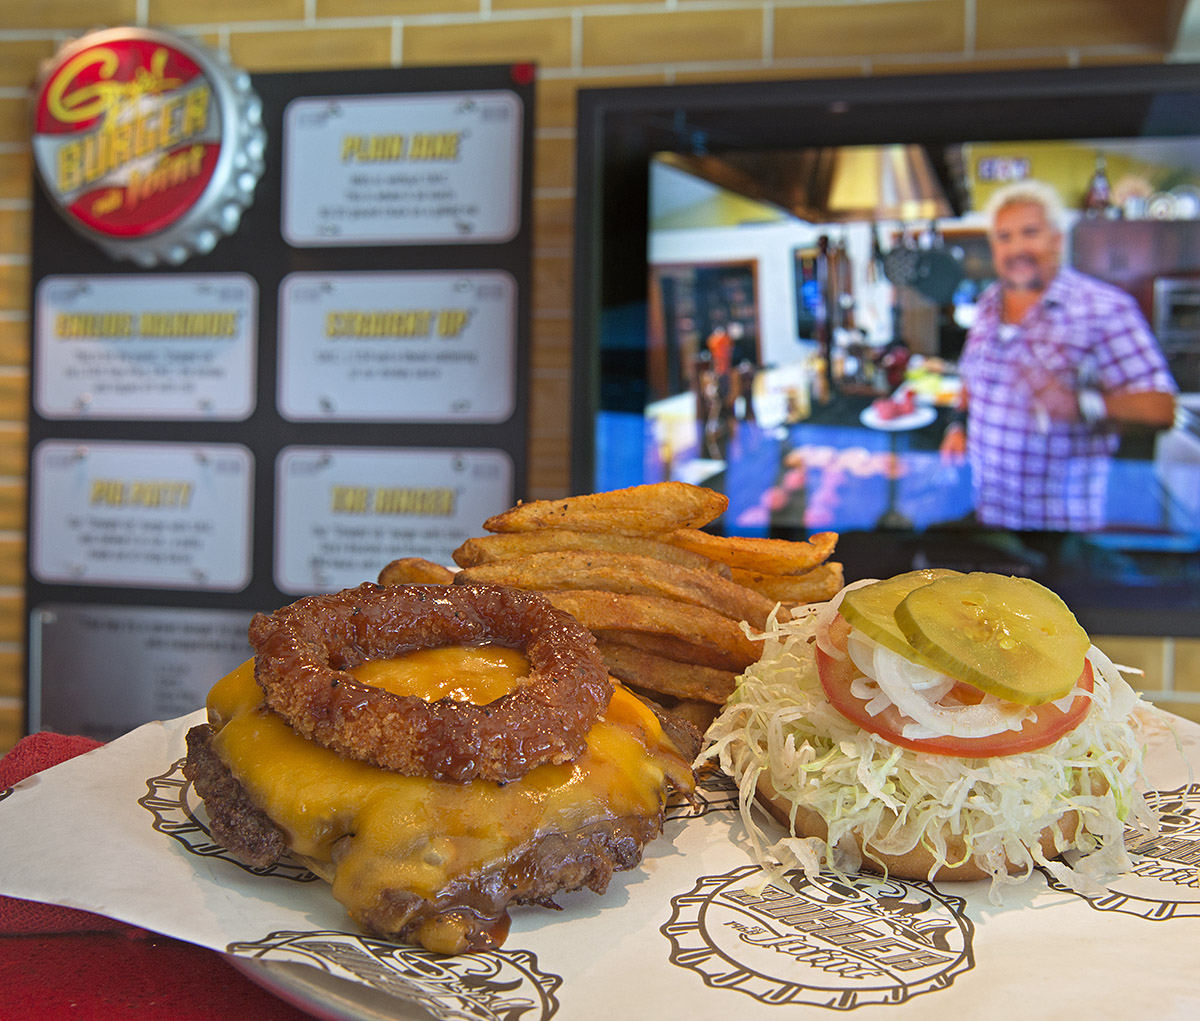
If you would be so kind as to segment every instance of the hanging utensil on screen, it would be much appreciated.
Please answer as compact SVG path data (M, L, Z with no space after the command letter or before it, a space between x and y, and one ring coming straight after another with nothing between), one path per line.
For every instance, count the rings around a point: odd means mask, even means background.
M950 303L965 274L960 258L946 244L937 224L934 220L930 225L927 245L919 248L910 285L935 304L942 305Z

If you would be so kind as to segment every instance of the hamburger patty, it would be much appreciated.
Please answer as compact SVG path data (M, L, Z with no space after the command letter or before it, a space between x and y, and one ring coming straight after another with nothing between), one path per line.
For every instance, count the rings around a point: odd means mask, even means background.
M283 831L252 802L246 790L212 748L210 743L215 731L208 723L190 729L186 736L188 753L183 772L205 804L210 819L209 828L211 835L242 863L255 867L265 867L274 863L288 851L287 838Z
M645 845L662 831L663 813L647 817L601 817L571 832L545 832L513 849L505 858L481 870L451 879L430 900L403 889L380 889L357 919L366 930L385 938L408 940L423 925L443 920L461 934L465 947L478 948L494 944L498 929L507 927L506 907L516 903L555 907L554 894L587 888L603 894L614 872L637 867ZM206 724L192 728L187 735L188 755L183 772L206 803L212 836L245 864L260 867L273 863L288 851L286 833L255 805L246 790L212 747L213 728ZM332 865L302 860L329 881L353 836L347 836L335 847ZM686 731L673 726L680 739L687 741Z

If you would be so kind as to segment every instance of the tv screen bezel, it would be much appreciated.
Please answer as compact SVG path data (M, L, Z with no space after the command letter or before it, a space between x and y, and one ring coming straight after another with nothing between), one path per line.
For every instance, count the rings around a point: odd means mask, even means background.
M1200 63L1061 69L942 73L871 77L798 79L579 89L577 103L577 156L574 230L571 491L578 494L596 489L595 428L602 385L613 385L600 361L603 313L646 303L649 172L653 152L727 151L912 142L937 145L976 141L1200 135ZM1152 593L1130 589L1122 603L1076 598L1071 604L1082 624L1095 634L1200 637L1200 581L1195 581L1181 605L1162 606ZM857 535L846 566L850 578L877 559L889 574L914 545L924 548L954 541L952 535L879 532ZM1046 535L1047 544L1064 538Z

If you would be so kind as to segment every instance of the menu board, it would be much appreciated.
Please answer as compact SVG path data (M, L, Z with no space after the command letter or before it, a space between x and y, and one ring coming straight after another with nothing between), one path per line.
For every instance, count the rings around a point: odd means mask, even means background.
M419 96L308 97L291 101L285 113L285 166L282 227L287 242L297 246L506 242L518 229L522 118L522 105L510 90L478 92L457 91Z
M36 291L33 348L36 384L34 400L41 415L54 419L95 418L245 420L253 410L255 398L257 285L252 276L240 274L53 276L41 280Z
M30 537L25 584L29 621L28 725L103 737L203 704L203 692L183 682L171 688L183 642L193 653L208 686L228 664L230 644L243 651L248 618L308 595L371 582L392 559L417 555L449 566L452 551L490 516L527 497L534 70L527 65L304 71L252 76L249 90L261 100L262 173L232 229L169 250L156 265L117 258L67 224L42 188L33 189L28 476Z
M391 273L293 274L284 281L280 295L280 367L278 404L281 415L292 420L453 421L498 422L512 415L515 396L515 281L503 271L433 273L419 271Z
M46 440L34 450L30 530L31 572L43 582L238 591L250 581L252 455L245 447L129 442L82 442Z
M277 474L277 505L276 583L282 591L296 593L337 590L373 579L397 550L443 564L452 564L450 553L477 532L492 507L510 491L512 468L508 455L496 450L405 450L288 448L281 454Z

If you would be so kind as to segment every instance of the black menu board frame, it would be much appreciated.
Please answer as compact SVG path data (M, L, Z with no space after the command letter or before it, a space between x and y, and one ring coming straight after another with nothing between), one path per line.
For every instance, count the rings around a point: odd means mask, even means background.
M29 548L26 561L27 728L81 732L103 740L177 708L190 697L166 677L193 651L196 663L222 664L251 653L229 640L230 610L248 619L307 593L280 587L279 464L286 451L351 451L396 459L403 474L410 453L418 466L443 459L457 470L472 465L471 452L483 451L491 473L489 514L526 497L529 424L532 219L531 213L535 68L521 64L312 71L252 75L252 87L261 100L267 141L263 175L235 233L180 265L146 268L111 257L71 227L38 186L33 194L30 321L31 351L39 344L39 289L45 281L70 278L248 276L256 283L252 410L243 417L95 415L81 402L79 414L42 414L37 397L43 384L38 357L31 358L28 490ZM286 187L285 116L290 103L318 98L353 103L367 97L382 101L385 118L409 100L415 104L461 97L465 105L480 97L502 97L502 106L518 111L511 148L511 231L474 240L465 226L461 236L407 241L290 245L280 228ZM281 290L287 277L393 275L417 294L425 274L444 290L449 281L503 277L509 282L504 313L509 322L507 373L512 397L480 419L448 412L433 420L405 419L403 409L387 416L286 418L280 407ZM87 583L85 570L76 579L68 568L46 572L46 545L62 545L49 531L75 529L71 542L92 542L85 516L44 504L64 489L60 480L36 477L48 453L58 455L56 472L66 472L69 448L117 458L141 444L159 452L221 449L248 455L247 518L233 529L245 527L246 571L225 570L215 587L149 575L143 580L97 575L101 583ZM228 555L225 545L204 552L211 521L177 526L198 556ZM124 524L133 471L100 524ZM389 476L393 520L411 479ZM479 178L507 173L502 159L480 159ZM424 550L385 549L386 557L358 581L371 581L387 559ZM156 699L134 690L149 683L164 684L168 694ZM127 658L112 643L112 632L131 632ZM149 494L153 501L176 499L183 483ZM142 626L148 608L169 619ZM187 681L206 690L219 674ZM140 526L130 526L132 543L140 542ZM82 673L93 681L61 677L63 673ZM204 564L196 564L192 574L204 578ZM230 472L247 459L231 457Z

